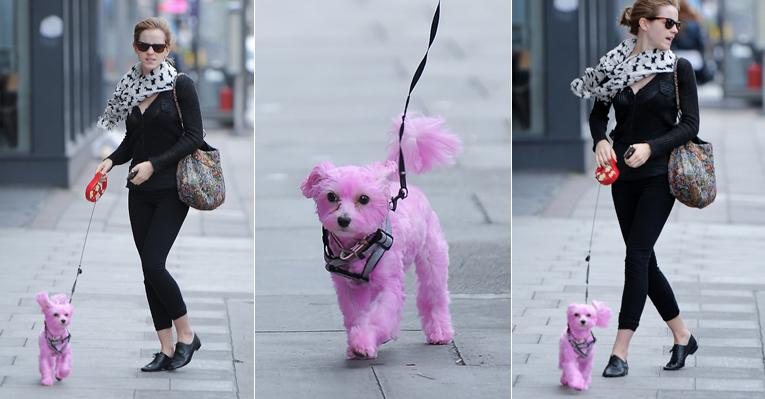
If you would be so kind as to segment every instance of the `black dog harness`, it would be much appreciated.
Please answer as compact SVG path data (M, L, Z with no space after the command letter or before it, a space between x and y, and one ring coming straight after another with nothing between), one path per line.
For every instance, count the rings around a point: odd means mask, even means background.
M325 267L327 271L355 280L369 282L369 276L379 262L385 252L390 249L393 243L393 237L391 233L391 226L388 217L386 217L384 227L371 234L357 243L349 250L345 250L336 236L324 228L322 228L323 233L322 237L324 246ZM357 260L367 259L362 273L355 273L349 270L349 264ZM335 255L331 249L329 243L330 236L341 249L339 255Z
M574 350L580 357L584 358L588 357L596 341L597 341L593 333L591 331L592 341L590 341L586 338L578 342L571 334L570 328L567 328L568 341L571 345Z
M48 329L46 321L45 326L45 336L49 347L55 354L57 356L61 355L63 350L65 349L69 342L71 338L71 334L66 330L67 334L66 337L58 338L51 335Z

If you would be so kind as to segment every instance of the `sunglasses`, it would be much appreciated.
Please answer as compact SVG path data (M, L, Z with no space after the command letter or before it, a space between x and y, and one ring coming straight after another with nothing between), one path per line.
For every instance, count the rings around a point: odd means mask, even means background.
M678 30L681 29L683 22L679 21L676 21L670 18L664 17L650 17L649 20L664 20L664 25L667 30L671 30L674 26L677 26Z
M162 53L166 49L167 45L162 43L158 44L152 44L141 42L140 41L136 43L136 46L140 52L147 52L150 47L157 53Z

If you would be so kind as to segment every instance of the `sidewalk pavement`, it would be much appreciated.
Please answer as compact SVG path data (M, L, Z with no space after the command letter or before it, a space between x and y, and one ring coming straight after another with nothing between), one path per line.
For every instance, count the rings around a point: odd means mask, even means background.
M607 379L600 376L609 356L615 335L623 281L624 247L608 188L601 188L591 257L590 298L605 301L615 312L608 329L595 329L598 342L593 371L593 382L586 397L675 398L760 398L765 396L765 373L763 356L765 323L765 271L763 265L765 230L765 165L760 161L765 145L765 119L759 110L702 108L700 137L714 144L718 193L716 201L704 210L691 209L677 202L655 248L660 267L672 285L683 317L701 346L698 352L688 358L685 368L675 372L662 370L673 342L671 333L648 300L630 349L628 377ZM560 372L557 368L558 338L565 329L565 309L569 302L584 302L586 257L599 186L590 175L514 172L513 177L513 211L512 304L513 396L519 398L570 396L575 393L559 386Z
M115 167L109 176L109 187L95 207L84 199L84 188L93 175L98 160L88 165L70 190L60 189L1 187L0 192L0 252L5 276L0 285L0 397L47 398L53 395L70 398L250 398L253 394L253 213L252 137L231 136L225 131L210 131L206 140L221 150L227 189L227 201L217 210L207 213L191 210L168 259L167 267L179 283L188 308L190 321L202 340L202 347L190 365L173 372L143 373L138 370L159 349L145 297L139 259L132 239L127 212L126 166ZM33 295L40 291L69 293L76 273L91 210L93 218L82 263L83 274L79 278L73 300L76 311L72 323L73 371L70 377L50 388L39 385L37 337L41 329L42 316Z
M346 335L329 274L324 270L320 226L311 200L303 198L298 186L316 163L330 159L336 164L365 164L385 158L389 124L402 110L411 77L426 48L428 31L436 2L431 0L374 2L354 0L291 3L267 0L258 2L256 29L258 61L256 121L256 397L261 398L409 398L504 398L510 395L509 234L509 59L509 3L498 0L480 3L450 2L442 3L441 23L423 75L413 95L410 110L443 115L451 128L461 136L466 146L457 166L420 176L410 176L408 183L422 187L437 211L450 246L450 274L451 310L457 334L452 345L427 346L414 310L414 290L410 273L400 339L383 345L376 360L345 360Z

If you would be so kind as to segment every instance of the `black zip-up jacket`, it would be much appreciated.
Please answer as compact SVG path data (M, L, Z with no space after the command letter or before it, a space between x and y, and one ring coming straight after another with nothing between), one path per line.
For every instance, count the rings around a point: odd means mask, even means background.
M202 119L198 99L193 80L185 75L179 75L176 81L176 92L183 117L185 132L182 128L174 100L172 90L160 92L142 115L138 106L133 107L126 119L126 134L120 145L108 158L112 160L114 165L121 165L132 159L130 166L131 170L136 164L149 160L155 171L148 180L137 186L130 182L125 186L132 190L156 190L177 188L176 175L178 162L201 146L203 139Z
M682 115L679 123L675 125L677 113L674 76L673 72L659 73L635 94L629 85L614 96L611 102L596 101L589 117L590 132L594 141L593 150L600 140L606 139L609 110L612 104L615 111L616 125L610 135L617 158L617 166L620 171L619 180L633 180L668 173L669 156L672 150L697 136L699 129L699 112L696 81L693 68L688 60L680 58L677 63L677 74ZM629 146L638 143L648 143L651 149L650 158L638 168L631 168L624 163L624 154Z

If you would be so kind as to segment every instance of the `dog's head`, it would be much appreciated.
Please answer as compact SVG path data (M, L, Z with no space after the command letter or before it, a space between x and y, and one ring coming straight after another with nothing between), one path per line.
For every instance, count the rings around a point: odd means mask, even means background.
M366 166L347 166L337 167L327 161L315 166L301 185L302 195L315 201L318 215L323 226L341 238L360 239L375 232L382 225L389 210L390 190L390 178L397 173L396 163L392 161L374 163Z
M594 327L607 327L609 321L611 317L612 313L611 309L603 303L599 301L592 301L592 305L584 304L579 304L573 303L568 306L567 311L567 315L568 325L570 329L578 331L586 331L590 330Z
M45 317L46 322L49 328L54 328L53 326L69 327L73 313L73 307L65 294L59 294L49 297L47 292L41 292L36 295L36 299Z

